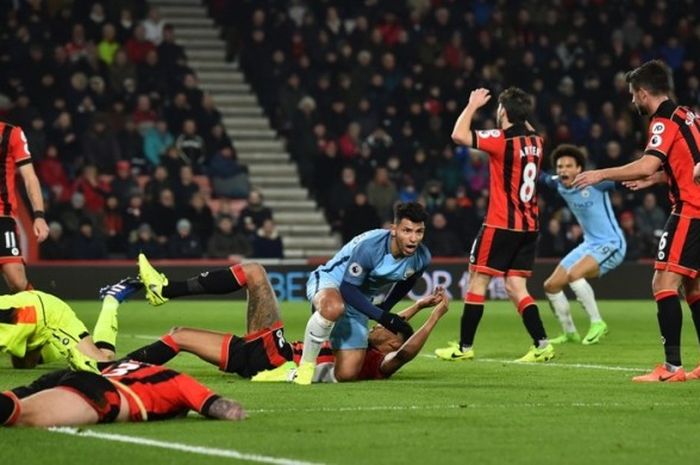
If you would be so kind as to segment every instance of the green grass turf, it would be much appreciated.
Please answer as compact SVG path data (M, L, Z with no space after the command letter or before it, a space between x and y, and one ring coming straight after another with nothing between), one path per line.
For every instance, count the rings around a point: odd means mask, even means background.
M239 400L250 410L250 418L241 423L223 423L194 417L170 422L90 426L92 430L327 464L388 464L411 463L451 464L596 464L693 463L700 452L700 443L696 438L700 383L638 385L629 381L634 372L570 366L577 364L646 369L662 359L653 301L602 302L600 306L612 332L597 346L566 345L558 348L555 364L529 366L504 363L522 355L530 343L521 322L510 305L503 302L489 303L477 337L477 358L482 361L447 363L421 355L389 381L303 387L293 385L255 384L221 372L189 355L181 355L170 364L197 377L220 393ZM240 461L89 438L76 438L46 431L19 428L0 431L5 464L140 464L245 463ZM158 336L175 324L241 332L245 319L243 303L179 301L154 310L139 300L121 307L119 349L122 354L148 342L143 336ZM457 301L438 326L423 352L427 354L457 336L461 307ZM300 339L308 313L307 303L282 303L288 338ZM27 382L49 369L19 371L10 369L7 358L0 359L0 390ZM698 361L698 348L692 324L686 313L684 358L689 369ZM90 328L99 309L96 302L74 302L74 308ZM559 330L546 305L541 313L552 336ZM573 306L580 332L585 333L588 326L577 304Z

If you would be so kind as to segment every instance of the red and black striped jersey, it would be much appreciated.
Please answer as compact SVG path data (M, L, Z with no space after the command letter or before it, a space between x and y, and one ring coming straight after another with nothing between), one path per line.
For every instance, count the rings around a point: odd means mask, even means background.
M129 403L131 421L149 421L166 419L183 415L189 410L195 410L201 414L207 402L215 393L188 375L157 365L153 365L132 360L126 360L110 366L102 371L102 375L113 382Z
M539 227L539 217L536 186L543 154L543 139L537 133L530 131L523 125L515 125L505 130L472 130L473 147L489 153L490 199L486 217L484 223L491 227L520 231L537 231Z
M679 106L671 100L665 100L653 115L649 125L648 139L644 154L658 157L663 163L663 167L668 179L669 194L673 207L673 213L696 218L700 218L700 187L693 182L693 167L700 162L700 116L693 113L688 107Z
M21 128L0 121L0 216L14 216L16 213L17 203L15 187L15 180L16 168L31 162L31 156L28 147L26 137Z

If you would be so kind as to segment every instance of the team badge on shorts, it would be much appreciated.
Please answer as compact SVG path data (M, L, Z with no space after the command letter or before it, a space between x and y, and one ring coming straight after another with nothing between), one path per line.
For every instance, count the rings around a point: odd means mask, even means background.
M361 275L363 271L363 269L357 262L350 264L348 268L350 275L354 277L357 277Z

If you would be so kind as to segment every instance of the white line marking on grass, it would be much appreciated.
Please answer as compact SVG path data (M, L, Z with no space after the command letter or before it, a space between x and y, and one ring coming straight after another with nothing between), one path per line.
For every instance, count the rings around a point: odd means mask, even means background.
M324 465L317 462L311 462L292 459L274 457L240 452L232 449L224 449L190 445L181 443L156 440L119 434L103 433L87 429L88 430L66 427L53 427L48 429L49 431L62 434L100 439L117 442L121 442L140 445L186 452L202 455L229 458L245 461L277 465Z
M599 370L633 372L643 372L645 368L638 368L614 366L590 364L584 364L574 363L570 364L554 362L538 363L533 363L519 362L514 360L502 359L479 358L472 361L476 362L491 363L509 364L525 366L543 366L556 367ZM436 359L436 356L428 354L420 354L421 357Z
M560 408L565 407L592 408L630 407L631 406L648 408L649 407L669 407L696 406L698 403L686 402L674 402L670 403L654 402L649 404L610 402L518 402L516 403L471 403L436 405L379 406L337 407L339 408L325 407L316 408L246 409L250 413L270 414L291 413L312 413L316 412L327 413L358 412L391 411L449 410L468 409L485 409L492 408L496 409L529 408L538 408L547 407Z

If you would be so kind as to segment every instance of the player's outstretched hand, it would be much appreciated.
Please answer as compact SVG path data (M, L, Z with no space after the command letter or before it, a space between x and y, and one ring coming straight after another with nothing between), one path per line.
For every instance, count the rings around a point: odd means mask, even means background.
M420 309L432 307L436 305L441 302L445 294L445 289L441 286L436 286L432 294L423 297L416 302Z
M34 220L33 227L34 233L39 243L43 242L48 236L49 232L49 228L44 218L37 218Z
M479 108L483 106L490 100L491 96L488 89L484 88L479 88L472 91L469 98L468 106L472 106L474 109Z
M693 175L693 179L696 184L700 184L700 162L694 166Z
M446 314L449 309L449 299L446 293L444 294L443 294L442 298L439 304L434 308L432 313L436 315L439 318Z
M576 177L573 182L573 186L579 189L582 189L598 183L604 180L599 170L591 170L579 173Z

